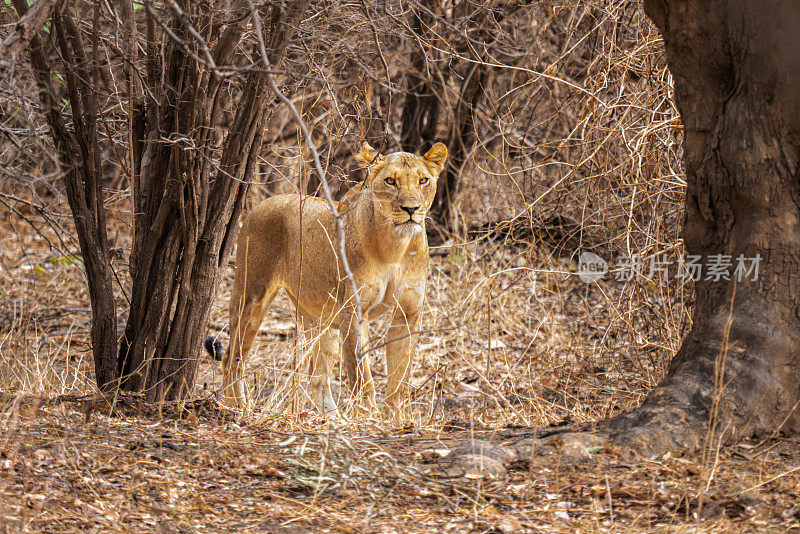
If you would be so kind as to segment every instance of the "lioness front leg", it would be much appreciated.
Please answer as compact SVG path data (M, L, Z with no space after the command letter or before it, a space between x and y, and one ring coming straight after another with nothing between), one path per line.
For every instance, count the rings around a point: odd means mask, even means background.
M376 411L376 391L367 356L363 354L364 348L367 344L368 330L366 324L358 325L358 321L354 311L348 307L342 311L340 319L340 333L342 341L343 359L353 395L354 400L361 399L365 408L371 411ZM361 354L357 354L357 343L359 328L361 333Z
M386 400L386 406L392 416L398 417L402 414L398 410L400 406L407 398L412 357L416 343L413 334L417 329L422 315L416 310L404 311L402 307L398 306L395 311L386 338L386 362L388 378Z
M230 346L223 358L223 391L222 404L230 408L246 410L247 391L244 381L244 365L246 356L250 349L258 329L258 325L250 319L257 304L253 303L243 307L241 314L231 318L231 335Z
M323 414L332 413L337 416L339 412L332 394L330 384L331 365L336 355L337 343L335 330L331 331L326 325L320 327L304 319L304 335L310 348L309 369L311 397L317 409Z

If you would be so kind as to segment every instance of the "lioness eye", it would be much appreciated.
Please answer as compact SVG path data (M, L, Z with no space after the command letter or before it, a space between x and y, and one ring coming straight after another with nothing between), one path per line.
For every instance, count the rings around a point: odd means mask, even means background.
M385 183L388 185L392 186L396 185L396 181L394 178L390 177L389 177L385 179Z
M420 185L424 185L429 182L429 178L426 177L422 177L421 179L420 177L419 183Z

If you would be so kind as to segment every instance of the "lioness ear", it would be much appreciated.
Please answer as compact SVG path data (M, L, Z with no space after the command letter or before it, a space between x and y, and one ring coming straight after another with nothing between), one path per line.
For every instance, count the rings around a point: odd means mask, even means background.
M377 163L381 162L385 159L381 154L368 143L365 141L361 146L355 157L356 160L368 166Z
M424 154L423 158L429 165L432 171L437 175L441 173L445 166L448 153L447 147L442 142L437 142L429 151Z

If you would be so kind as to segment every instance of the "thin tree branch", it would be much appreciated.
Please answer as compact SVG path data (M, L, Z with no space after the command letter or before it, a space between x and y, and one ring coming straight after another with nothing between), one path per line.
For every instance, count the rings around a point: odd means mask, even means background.
M39 0L33 5L29 7L27 13L19 13L20 17L7 37L0 45L0 61L6 58L17 56L23 51L27 49L31 41L41 29L49 16L58 0Z
M311 152L324 194L332 214L335 218L339 235L339 252L344 270L353 295L358 327L356 331L356 359L360 360L362 353L362 347L361 328L363 324L363 316L361 302L355 280L346 255L345 242L345 231L342 217L335 204L318 152L308 129L294 104L277 86L272 75L271 66L262 34L259 16L251 0L247 0L251 13L255 32L269 85L278 97L288 108L301 131Z

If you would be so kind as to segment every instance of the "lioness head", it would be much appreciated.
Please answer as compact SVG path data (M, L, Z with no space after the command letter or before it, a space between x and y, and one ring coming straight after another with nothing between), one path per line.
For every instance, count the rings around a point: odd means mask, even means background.
M425 217L435 197L437 180L445 165L448 151L444 143L437 143L422 156L405 152L396 152L384 156L364 141L355 158L368 167L368 175L365 185L373 194L376 207L393 225L398 235L413 235L422 230Z

